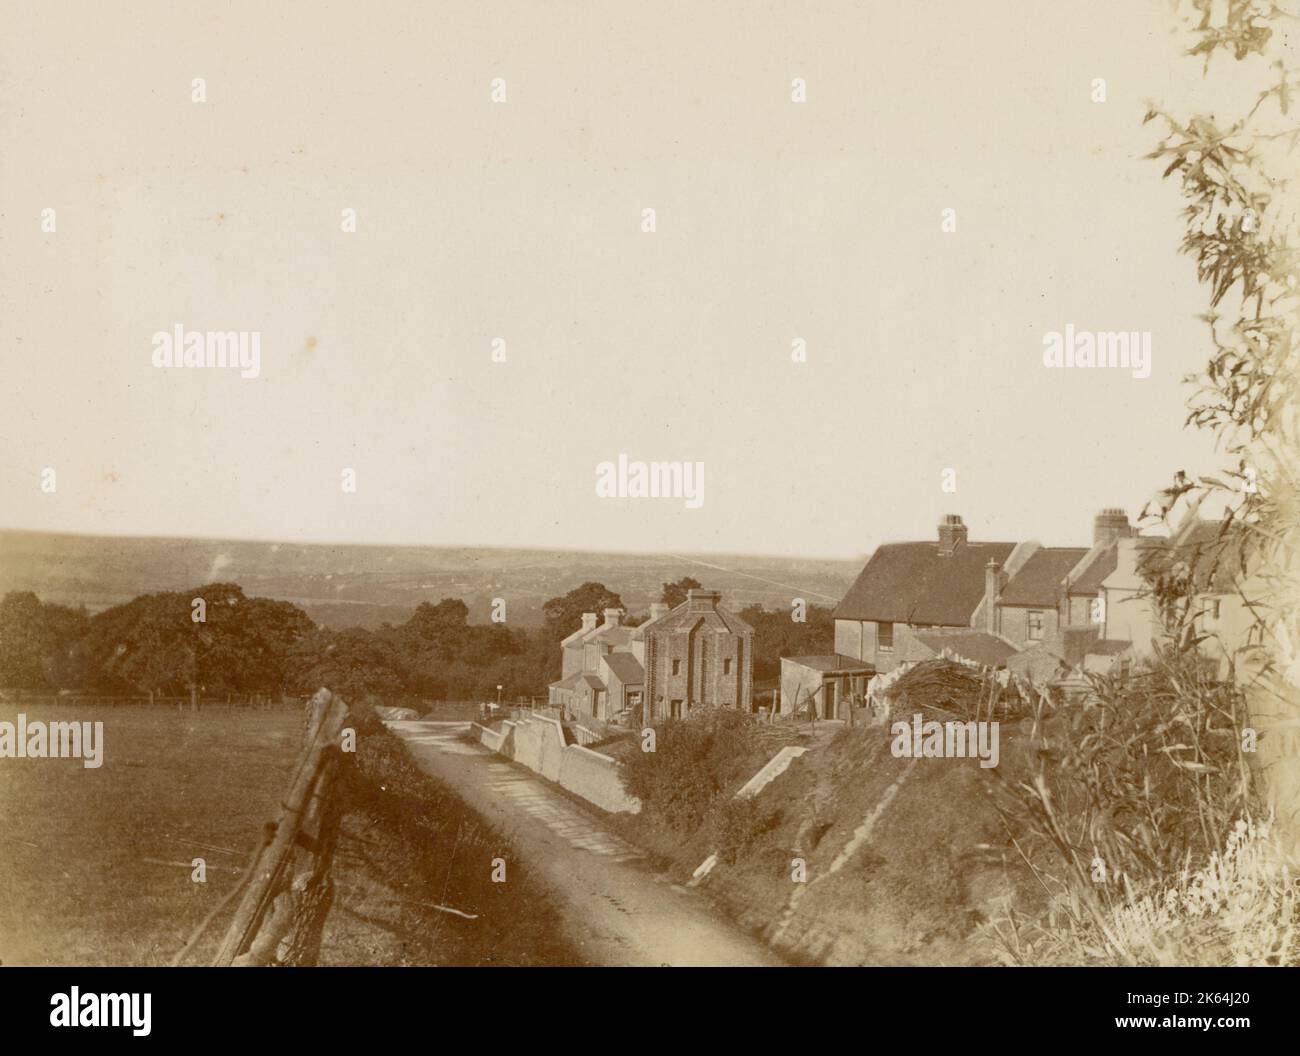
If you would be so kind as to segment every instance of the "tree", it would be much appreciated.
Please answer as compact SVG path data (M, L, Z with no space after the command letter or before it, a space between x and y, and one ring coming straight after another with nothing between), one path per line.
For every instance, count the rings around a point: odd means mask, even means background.
M834 624L831 607L808 605L805 622L794 622L788 609L766 610L756 603L745 608L739 614L755 631L753 643L754 659L753 677L757 682L780 677L780 657L830 653L834 651Z
M1237 465L1222 478L1176 482L1175 494L1226 495L1234 524L1232 559L1248 584L1244 589L1261 647L1254 656L1243 658L1251 714L1262 735L1255 769L1292 845L1300 843L1300 771L1283 763L1300 749L1294 729L1300 725L1300 610L1295 591L1300 578L1300 549L1294 526L1300 518L1300 488L1296 474L1300 371L1295 332L1300 283L1295 237L1297 168L1293 152L1300 138L1293 107L1300 74L1287 41L1294 35L1295 1L1238 0L1225 4L1190 0L1196 18L1190 55L1202 58L1207 76L1213 59L1230 54L1257 86L1250 109L1234 119L1206 113L1183 118L1153 104L1145 120L1160 120L1166 133L1150 156L1181 182L1186 230L1180 249L1195 260L1198 277L1209 289L1209 311L1203 316L1213 352L1204 371L1188 380L1196 384L1187 423L1213 431Z
M315 625L299 608L287 602L246 597L238 584L216 583L178 592L148 594L92 617L85 647L96 668L96 688L109 692L156 692L178 696L195 686L212 693L278 693L287 689L287 660L297 643L311 634Z
M687 598L688 591L701 588L702 584L694 578L687 576L675 582L666 582L662 584L661 601L673 608L683 603Z
M88 628L86 612L40 601L33 592L13 592L0 599L0 687L44 690L62 688L78 683L85 674L79 667L76 646Z
M549 600L543 605L544 629L547 636L556 640L562 640L581 626L581 618L584 612L600 613L607 608L623 608L623 602L620 596L599 583L587 582L563 595Z
M318 631L297 643L287 662L291 687L299 694L309 694L324 686L348 699L364 699L371 696L387 697L402 693L403 687L400 659L390 643L380 635L362 628L351 628L338 632Z

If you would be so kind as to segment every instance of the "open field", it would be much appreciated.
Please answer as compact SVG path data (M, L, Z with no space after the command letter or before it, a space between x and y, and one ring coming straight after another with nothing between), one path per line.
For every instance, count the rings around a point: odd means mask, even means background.
M727 603L738 610L752 603L785 609L795 595L817 604L835 604L861 569L861 560L753 556L633 554L463 547L332 545L197 539L168 539L69 535L0 530L0 593L29 589L46 601L99 611L151 591L179 590L215 581L238 582L249 596L272 597L297 604L316 622L336 628L404 621L421 602L456 596L468 605L472 622L487 622L493 596L508 598L511 624L528 627L540 623L543 603L593 579L619 593L631 612L644 612L659 596L662 583L689 575L724 594Z
M103 766L89 770L77 759L0 759L0 962L6 965L149 965L167 962L193 928L235 883L265 822L273 818L301 745L302 715L297 709L278 711L212 708L197 712L146 706L34 706L21 707L29 721L103 721ZM207 883L192 883L190 862L200 856L207 862ZM195 959L200 964L221 935L219 926L206 935ZM14 721L19 708L0 704L0 721Z

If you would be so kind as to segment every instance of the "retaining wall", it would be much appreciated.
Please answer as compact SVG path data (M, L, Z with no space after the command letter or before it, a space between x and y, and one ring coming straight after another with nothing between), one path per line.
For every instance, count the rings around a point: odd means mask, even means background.
M563 726L557 720L537 716L523 721L504 721L499 731L472 722L471 729L480 744L538 773L606 811L637 813L642 809L639 800L627 794L623 786L620 763L611 757L577 744L566 744Z

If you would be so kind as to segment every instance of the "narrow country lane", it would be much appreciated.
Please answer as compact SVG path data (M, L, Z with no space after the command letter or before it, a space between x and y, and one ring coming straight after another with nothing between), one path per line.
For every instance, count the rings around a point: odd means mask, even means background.
M532 773L463 738L468 722L396 721L386 725L404 741L414 760L428 773L454 787L469 805L511 837L530 869L549 885L571 938L592 964L611 965L775 966L784 963L764 945L715 915L699 896L653 871L639 851L608 830L595 810L586 810Z

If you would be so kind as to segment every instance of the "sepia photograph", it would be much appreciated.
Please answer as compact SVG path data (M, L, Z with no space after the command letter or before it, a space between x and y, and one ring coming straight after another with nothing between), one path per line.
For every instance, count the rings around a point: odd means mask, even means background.
M211 1015L214 1044L253 1028L227 1006L285 1019L292 1003L454 998L468 1016L504 1001L532 1020L574 993L572 970L785 968L738 983L748 1006L770 985L818 1004L866 988L891 1007L941 986L955 1018L1020 993L1026 1019L1087 1037L1253 1031L1296 1021L1270 968L1300 967L1300 0L42 0L0 0L0 966L6 1018L46 1038L175 1037Z

